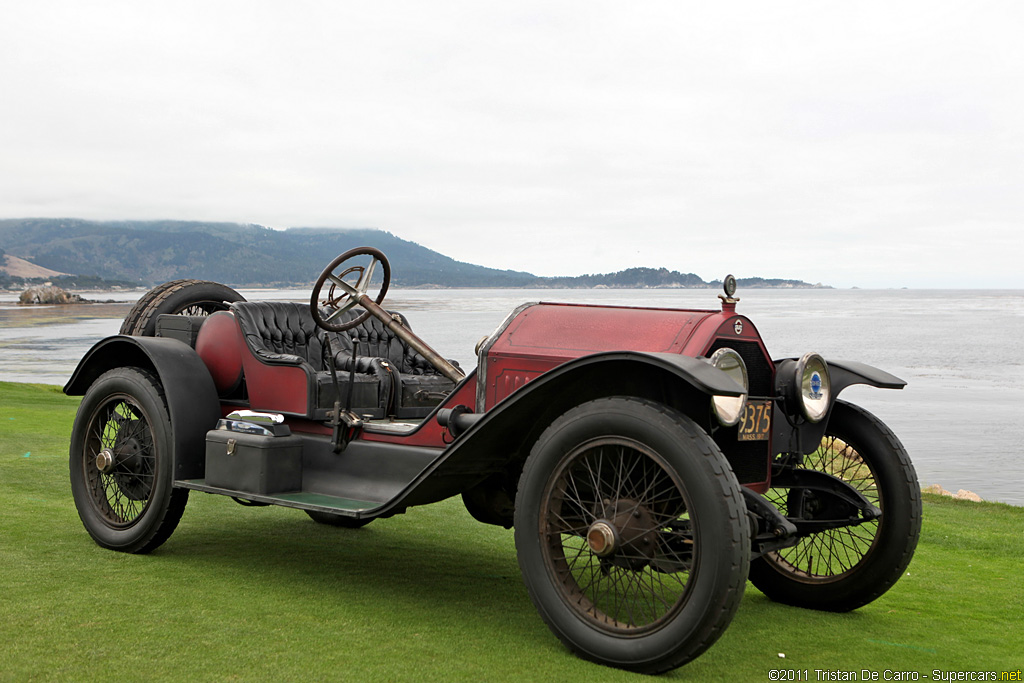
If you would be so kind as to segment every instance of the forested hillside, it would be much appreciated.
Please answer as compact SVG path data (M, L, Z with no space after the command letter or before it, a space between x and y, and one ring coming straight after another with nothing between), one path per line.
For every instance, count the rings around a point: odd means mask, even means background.
M258 225L175 221L133 221L99 222L74 219L0 219L0 255L7 253L44 268L73 275L57 278L65 286L95 286L107 284L145 286L180 278L210 279L238 287L309 285L334 256L357 246L373 246L383 251L391 261L393 284L408 287L508 287L572 288L713 287L695 274L652 268L633 268L615 273L562 277L540 277L524 272L488 268L461 262L381 230L302 228L275 230ZM739 279L740 287L810 287L797 280ZM16 284L15 279L0 271L0 287Z
M372 246L382 250L392 263L395 284L407 286L434 285L456 287L486 286L507 287L522 286L537 279L528 273L496 270L463 263L380 230L333 230L296 228L280 231L254 225L166 221L152 222L94 222L75 219L0 220L0 248L43 267L59 271L147 285L178 278L210 279L238 286L309 284L334 256L357 246Z

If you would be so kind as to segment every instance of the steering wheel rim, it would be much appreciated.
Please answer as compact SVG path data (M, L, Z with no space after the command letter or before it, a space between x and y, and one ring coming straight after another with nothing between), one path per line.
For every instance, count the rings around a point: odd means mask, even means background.
M379 305L384 299L390 285L390 264L385 255L378 249L371 247L359 247L345 252L337 257L322 271L313 288L310 303L310 309L313 320L317 326L327 331L340 332L357 326L369 318L372 314L369 310L347 322L338 323L332 322L343 313L358 305L358 299L367 294L371 284L371 280L379 263L383 270L383 281L374 301ZM359 256L371 256L370 262L368 266L353 265L338 273L334 273L343 263ZM356 283L346 282L344 278L353 274L359 274ZM331 284L324 301L320 301L322 291L327 284ZM321 304L328 309L333 309L332 313L324 317L321 312Z

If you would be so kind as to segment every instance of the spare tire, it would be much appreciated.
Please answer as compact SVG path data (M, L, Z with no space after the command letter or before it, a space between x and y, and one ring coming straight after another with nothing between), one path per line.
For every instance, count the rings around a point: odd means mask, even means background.
M228 309L231 303L245 301L244 297L230 287L216 282L188 279L182 279L164 283L153 288L140 298L126 316L118 333L136 336L155 336L157 317L162 314L197 316L207 316L214 312Z

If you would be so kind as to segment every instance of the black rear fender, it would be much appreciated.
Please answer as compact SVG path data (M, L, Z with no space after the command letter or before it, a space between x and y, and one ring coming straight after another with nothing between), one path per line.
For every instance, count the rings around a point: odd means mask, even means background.
M216 390L208 370L194 350L186 344L174 339L117 335L103 339L92 347L82 359L64 388L66 395L84 395L95 380L108 370L119 367L136 367L149 370L155 373L163 386L173 433L174 479L203 478L205 470L205 433L214 427L221 413Z

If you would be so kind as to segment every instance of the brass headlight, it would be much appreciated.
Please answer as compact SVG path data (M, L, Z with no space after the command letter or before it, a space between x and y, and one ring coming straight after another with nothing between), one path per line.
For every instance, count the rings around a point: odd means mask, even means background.
M821 356L815 353L807 353L798 362L795 369L795 384L799 389L800 408L803 415L809 422L818 423L824 418L828 411L831 399L831 382L827 364Z
M737 352L730 348L721 348L713 353L709 360L712 366L724 372L743 388L743 394L739 396L720 396L716 395L712 397L712 406L716 417L721 424L728 427L736 425L743 415L749 390L748 374L744 361Z

